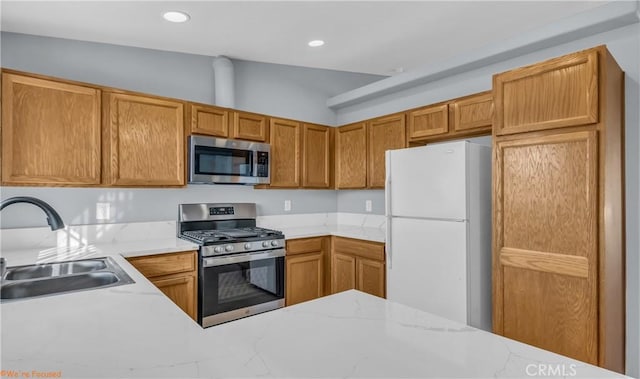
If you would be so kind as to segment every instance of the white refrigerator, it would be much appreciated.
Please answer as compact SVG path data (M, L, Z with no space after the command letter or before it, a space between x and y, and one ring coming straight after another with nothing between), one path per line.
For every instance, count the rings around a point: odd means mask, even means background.
M386 180L385 193L387 236L386 244L387 260L387 299L453 320L486 330L491 331L491 212L491 147L465 141L457 141L386 152Z

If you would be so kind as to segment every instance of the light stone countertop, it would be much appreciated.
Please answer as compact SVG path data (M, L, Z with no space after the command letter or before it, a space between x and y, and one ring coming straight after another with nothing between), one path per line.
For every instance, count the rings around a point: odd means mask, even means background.
M408 377L561 377L622 377L615 373L576 361L357 291L350 291L205 329L193 321L122 257L195 249L197 245L175 238L153 238L131 241L120 231L115 237L75 247L34 248L1 252L11 266L40 262L110 256L135 280L133 284L0 304L1 369L31 374L33 370L58 374L65 378L164 378L283 377L293 378ZM291 228L288 238L308 236L312 233L340 232L338 225L329 225L324 229ZM126 229L138 230L149 226L128 225Z
M582 363L354 290L205 329L201 328L173 304L121 258L117 261L136 280L136 284L4 304L0 305L2 333L2 369L18 372L59 372L63 378L209 378L250 377L285 378L358 378L371 377L388 378L409 377L432 378L453 377L458 378L525 377L552 366L558 376L597 377L621 377L615 373Z

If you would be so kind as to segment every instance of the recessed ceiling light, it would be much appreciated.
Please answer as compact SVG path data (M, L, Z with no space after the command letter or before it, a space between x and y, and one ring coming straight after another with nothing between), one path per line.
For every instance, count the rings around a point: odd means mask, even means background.
M313 47L319 47L325 44L326 43L322 40L313 40L309 42L308 41L308 46Z
M163 18L168 21L178 23L187 22L190 18L190 16L186 13L179 11L168 11L163 14Z

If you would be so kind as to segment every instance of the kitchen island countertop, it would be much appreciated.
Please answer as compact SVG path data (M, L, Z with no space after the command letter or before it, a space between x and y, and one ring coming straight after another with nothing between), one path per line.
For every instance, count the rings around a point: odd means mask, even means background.
M96 249L91 256L111 255L134 280L135 284L0 304L2 348L1 369L20 373L50 373L65 378L163 378L283 377L527 377L552 367L556 376L601 377L617 377L615 373L582 363L354 290L205 329L193 321L129 264L120 254L133 253L142 247L121 245L117 251ZM16 252L7 258L15 260Z

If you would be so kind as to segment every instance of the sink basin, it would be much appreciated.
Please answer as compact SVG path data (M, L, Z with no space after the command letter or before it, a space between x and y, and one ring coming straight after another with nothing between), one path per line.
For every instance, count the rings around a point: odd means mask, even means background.
M0 289L0 299L19 299L74 291L107 286L118 282L119 278L113 272L93 272L84 274L76 275L62 276L46 279L23 281L5 284Z
M86 290L103 288L135 283L117 263L109 257L82 260L12 267L7 268L0 290L0 301L4 302L37 297L54 295Z
M29 266L17 267L9 269L5 277L5 280L18 280L42 278L46 277L63 276L90 272L105 269L107 266L103 260L93 260L75 261L69 262L55 263Z

